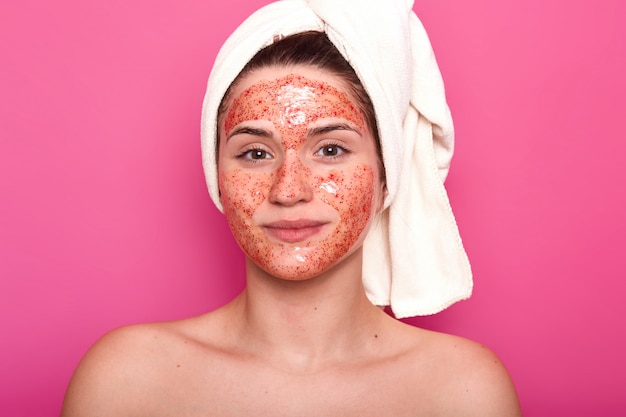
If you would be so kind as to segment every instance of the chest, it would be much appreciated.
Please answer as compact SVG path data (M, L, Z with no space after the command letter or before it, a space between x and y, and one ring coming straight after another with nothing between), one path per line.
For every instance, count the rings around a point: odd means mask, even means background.
M169 378L169 383L160 389L167 395L160 395L162 402L159 408L164 415L193 416L253 416L257 417L270 416L276 417L285 416L343 416L401 416L432 415L432 396L427 387L420 389L404 369L364 369L336 370L306 375L296 375L260 367L225 366L179 373L178 377Z

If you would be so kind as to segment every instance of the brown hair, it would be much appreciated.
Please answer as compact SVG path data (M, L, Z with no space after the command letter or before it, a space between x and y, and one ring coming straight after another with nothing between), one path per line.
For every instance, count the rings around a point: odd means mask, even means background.
M382 156L374 108L370 98L353 68L337 49L323 32L309 31L288 36L260 50L246 65L230 85L222 100L218 109L218 122L226 110L228 100L235 85L245 76L257 69L276 66L309 65L329 72L339 77L345 82L357 104L364 115L367 124L374 137L381 166L381 176L384 176L384 169L382 165Z

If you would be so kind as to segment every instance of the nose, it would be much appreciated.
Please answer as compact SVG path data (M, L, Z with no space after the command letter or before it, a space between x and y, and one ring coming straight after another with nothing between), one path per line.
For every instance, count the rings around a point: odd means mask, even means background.
M310 201L313 195L311 187L308 180L310 176L310 169L303 164L298 156L290 152L285 155L283 162L276 172L269 194L269 201L276 204L290 206L302 201Z

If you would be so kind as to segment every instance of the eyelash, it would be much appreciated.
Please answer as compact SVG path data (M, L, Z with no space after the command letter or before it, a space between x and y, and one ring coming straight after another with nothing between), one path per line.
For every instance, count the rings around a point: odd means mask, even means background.
M245 159L249 162L253 163L257 163L265 159L272 159L273 157L268 151L259 146L255 146L244 150L235 156L238 159ZM253 158L251 154L254 152L261 152L265 153L265 155L270 157L258 158Z
M319 147L319 148L315 153L315 155L324 158L333 160L342 157L352 152L344 146L338 143L334 142L329 142ZM273 159L273 156L265 149L259 146L253 146L253 147L245 149L243 151L236 155L236 159L244 159L251 163L257 163L265 159ZM338 154L334 155L324 155L323 152L326 148L337 148ZM263 152L266 157L262 158L253 158L251 153L255 152Z
M323 152L325 149L333 147L338 149L339 153L336 155L319 155L320 156L325 158L334 159L342 157L351 152L350 150L336 142L328 142L330 143L326 143L319 148L315 155L317 155L321 152Z

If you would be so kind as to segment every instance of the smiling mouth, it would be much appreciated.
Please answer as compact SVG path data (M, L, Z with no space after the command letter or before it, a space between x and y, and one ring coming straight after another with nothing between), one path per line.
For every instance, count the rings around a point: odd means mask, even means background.
M279 221L270 223L264 226L264 228L271 237L277 240L289 243L294 243L301 242L310 238L319 233L326 223L318 221L308 220L296 220L294 221Z

